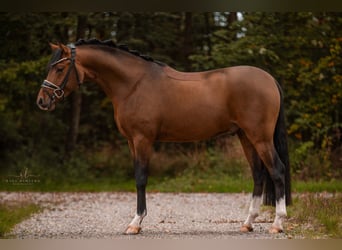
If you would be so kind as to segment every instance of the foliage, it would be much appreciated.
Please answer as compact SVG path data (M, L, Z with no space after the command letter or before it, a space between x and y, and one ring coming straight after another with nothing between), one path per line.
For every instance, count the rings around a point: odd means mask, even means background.
M311 140L310 141L300 143L296 142L291 142L290 153L291 162L292 166L292 175L296 178L302 180L329 180L338 179L341 175L341 170L332 165L331 161L326 158L329 152L323 149L319 150L314 148L314 144Z

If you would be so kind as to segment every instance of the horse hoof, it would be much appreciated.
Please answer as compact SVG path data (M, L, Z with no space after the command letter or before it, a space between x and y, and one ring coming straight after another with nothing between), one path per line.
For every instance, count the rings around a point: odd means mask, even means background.
M283 229L275 227L272 226L269 230L269 233L274 234L282 233L283 231Z
M240 232L247 233L248 232L252 232L253 230L252 226L246 225L244 225L240 228Z
M126 235L135 235L140 233L141 229L141 227L132 226L128 226L128 227L125 232Z

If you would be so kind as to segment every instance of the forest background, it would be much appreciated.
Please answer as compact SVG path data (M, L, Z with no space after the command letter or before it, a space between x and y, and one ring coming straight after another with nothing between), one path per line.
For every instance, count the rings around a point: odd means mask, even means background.
M126 140L118 133L113 116L113 108L110 101L96 84L84 84L80 89L57 106L55 112L44 112L39 110L35 102L40 85L47 74L46 67L51 55L50 42L70 43L82 38L111 39L119 44L126 44L132 49L137 50L182 71L200 71L236 65L254 65L271 73L283 87L293 180L303 183L342 182L342 57L342 14L327 12L316 13L310 12L273 13L253 12L207 12L203 13L177 12L132 13L128 12L105 12L71 13L51 12L47 13L0 13L0 150L0 163L1 189L76 190L134 190L133 179L133 167ZM224 136L208 141L182 144L170 143L157 143L150 167L152 189L159 191L245 191L250 189L250 184L241 187L241 183L251 183L251 176L247 162L235 137ZM163 185L152 186L157 182Z

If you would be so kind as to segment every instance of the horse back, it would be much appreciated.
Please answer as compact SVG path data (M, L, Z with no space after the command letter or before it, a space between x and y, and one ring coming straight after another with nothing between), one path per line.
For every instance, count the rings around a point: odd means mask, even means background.
M163 70L166 74L161 82L162 87L159 93L160 104L157 109L160 116L161 123L159 140L185 141L198 140L206 139L219 134L236 132L238 128L250 126L251 123L260 124L270 120L270 123L276 123L272 119L278 111L279 101L279 95L277 95L277 88L272 77L266 72L258 68L247 66L239 66L195 73L188 73L178 72L170 68Z

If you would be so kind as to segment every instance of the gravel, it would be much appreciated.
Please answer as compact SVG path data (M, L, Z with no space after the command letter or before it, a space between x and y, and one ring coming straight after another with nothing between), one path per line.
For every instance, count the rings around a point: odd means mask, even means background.
M250 194L192 193L151 193L147 195L148 214L143 221L141 234L130 236L122 234L135 214L136 200L136 194L123 192L79 193L52 193L18 192L0 192L0 203L34 202L42 207L42 212L33 215L28 219L15 226L7 237L22 239L119 239L279 239L289 238L285 233L274 235L267 233L274 217L268 212L262 212L254 225L254 231L249 233L240 233L239 229L247 215L250 198Z

